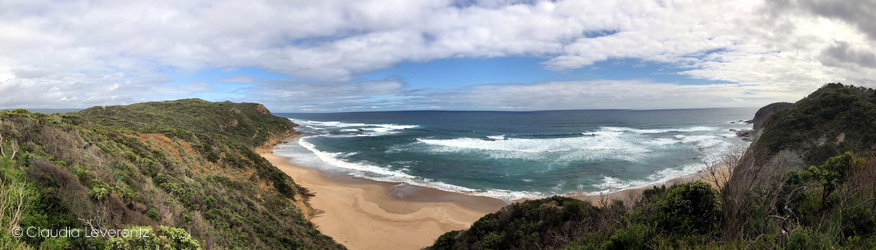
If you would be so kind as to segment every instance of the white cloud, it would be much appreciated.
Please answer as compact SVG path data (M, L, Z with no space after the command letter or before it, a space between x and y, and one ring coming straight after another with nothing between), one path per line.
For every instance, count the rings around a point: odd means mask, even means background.
M717 1L642 1L636 0L602 1L565 0L557 1L384 1L372 0L281 1L265 0L241 1L225 0L195 1L0 1L0 107L81 106L179 98L224 91L202 82L172 85L166 68L193 73L211 69L253 67L291 76L294 80L257 82L242 76L234 81L260 87L232 90L247 101L270 102L276 107L321 107L325 110L373 106L399 108L440 106L531 109L596 106L586 104L588 99L630 108L645 107L659 100L669 107L727 106L725 100L747 100L750 92L762 100L793 101L829 81L872 86L876 85L874 15L876 5L869 1L773 0ZM726 85L689 86L642 82L554 82L524 85L485 85L453 90L435 89L428 93L453 93L456 98L440 95L413 96L405 84L396 80L357 82L356 75L384 69L402 62L464 57L478 58L528 56L544 58L544 67L555 70L576 69L609 59L630 58L669 64L685 69L682 74L696 78L732 82ZM651 96L631 96L607 91L631 87L653 89ZM703 101L677 101L678 91L709 93L695 96L715 99ZM554 96L550 90L571 90L568 96ZM549 100L530 99L527 103L510 103L538 95ZM490 92L506 99L490 98Z
M611 80L595 80L589 81L548 82L533 84L513 84L479 85L457 91L420 93L424 107L438 103L443 104L442 108L451 109L482 109L533 110L571 109L613 109L620 107L635 109L662 109L700 107L738 107L764 105L777 94L783 94L768 90L755 94L745 93L756 89L736 84L694 85L683 85L629 80L625 81Z

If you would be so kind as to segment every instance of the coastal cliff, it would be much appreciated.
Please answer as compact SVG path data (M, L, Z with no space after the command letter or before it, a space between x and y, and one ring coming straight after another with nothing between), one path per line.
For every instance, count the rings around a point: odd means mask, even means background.
M746 186L759 185L768 182L771 175L784 173L790 170L803 170L813 165L819 165L831 157L847 152L852 152L864 156L872 156L876 149L876 90L832 83L826 85L803 99L795 103L777 103L766 106L758 111L754 120L756 139L752 143L736 168L733 181Z
M44 114L18 110L0 112L0 189L6 196L2 200L0 246L7 248L139 248L155 246L182 248L282 248L339 249L344 247L319 232L293 203L301 204L308 193L286 175L257 154L257 150L268 149L294 133L295 124L287 119L274 116L262 105L251 103L209 102L197 99L143 103L124 106L101 106L67 114ZM153 236L147 239L132 237L37 237L10 235L16 228L69 229L73 230L148 229Z
M728 154L724 159L730 173L729 181L722 185L698 181L670 187L663 186L647 189L639 196L634 195L622 200L601 200L598 205L563 197L554 197L513 204L476 222L467 230L449 232L438 239L430 249L479 249L484 248L507 249L607 249L682 248L829 249L836 248L873 249L876 245L876 168L876 90L833 83L826 85L796 103L775 103L760 109L753 119L755 135L749 148L741 155ZM721 171L721 165L704 169L706 174Z
M770 104L761 108L756 112L754 117L751 121L753 126L753 132L757 137L759 132L762 132L762 127L764 126L764 122L770 117L776 113L780 111L784 110L793 105L793 103L781 102L777 103Z

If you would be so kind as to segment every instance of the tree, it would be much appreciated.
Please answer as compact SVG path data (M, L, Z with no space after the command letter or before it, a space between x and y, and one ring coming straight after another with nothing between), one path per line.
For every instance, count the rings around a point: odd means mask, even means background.
M819 181L823 188L822 200L831 194L835 190L837 186L843 183L855 157L851 152L846 152L845 154L833 157L829 159L822 165L820 167L812 166L808 170L812 177L816 178Z

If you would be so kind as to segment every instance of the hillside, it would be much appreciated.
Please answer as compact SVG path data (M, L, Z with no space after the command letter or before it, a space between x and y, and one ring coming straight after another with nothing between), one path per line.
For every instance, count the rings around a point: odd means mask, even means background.
M822 163L831 157L850 151L863 156L872 156L876 149L876 90L837 84L828 84L792 105L772 104L762 109L757 113L775 113L762 121L762 127L757 140L752 143L742 165L738 167L735 181L754 185L766 183L767 179L761 178L776 173L783 173L791 169L800 170Z
M813 165L826 160L830 157L848 151L870 152L876 150L876 90L838 84L827 84L822 88L772 116L764 122L764 131L758 141L752 147L758 154L767 156L771 154L787 150L800 150L805 165Z
M307 248L333 249L344 248L314 228L293 202L300 203L308 193L255 152L260 148L270 146L293 134L294 124L287 119L274 116L259 103L214 103L196 99L175 101L143 103L126 106L95 107L68 114L42 114L19 110L0 112L0 193L0 224L4 228L0 234L0 248L130 248L157 246L183 248ZM134 237L15 237L10 234L16 226L58 230L63 228L95 230L148 228L153 236L146 240Z
M440 237L430 249L654 249L679 248L830 249L837 248L876 249L876 157L876 91L842 84L828 84L794 104L781 103L770 105L760 110L754 119L756 135L749 149L743 155L728 155L724 158L733 168L729 182L717 189L701 181L670 187L654 187L626 200L604 201L596 206L568 198L556 197L514 204L481 218L467 230L450 232Z

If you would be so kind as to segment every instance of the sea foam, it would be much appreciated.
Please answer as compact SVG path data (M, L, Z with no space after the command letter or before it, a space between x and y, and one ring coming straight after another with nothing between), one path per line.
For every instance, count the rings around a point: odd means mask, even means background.
M543 194L536 192L514 191L498 189L489 189L485 190L469 188L406 174L403 170L399 171L360 162L358 163L345 161L343 158L346 154L324 152L316 149L315 145L306 140L315 136L309 136L298 139L298 144L311 152L315 155L323 162L333 167L345 169L348 174L356 177L385 182L404 183L404 184L437 189L443 191L454 192L469 195L489 197L499 199L508 202L516 200L542 197ZM337 171L337 169L333 169L330 171Z
M709 126L698 126L667 128L636 128L617 126L604 126L575 133L565 130L550 130L543 133L493 133L468 130L462 131L449 130L442 133L432 133L434 128L400 124L299 120L295 119L311 134L300 139L297 144L317 157L321 166L326 170L379 181L394 182L472 195L492 197L508 201L524 198L534 198L567 192L574 189L607 193L631 188L644 187L695 173L722 153L727 151L734 143L725 129ZM578 166L586 167L593 162L626 162L630 165L645 166L683 150L694 152L702 163L689 164L691 158L687 158L686 165L668 166L637 178L621 170L617 172L613 169L599 172L588 181L542 177L534 178L516 175L516 180L527 185L546 185L538 182L556 180L541 191L524 191L500 189L481 189L462 186L413 175L419 163L412 161L389 161L382 163L372 162L368 156L379 152L360 153L356 152L321 152L310 140L320 137L335 138L376 137L368 140L394 140L392 144L384 145L385 154L410 153L432 155L431 161L445 157L468 159L492 158L502 162L539 162L546 165L535 172L547 172L554 168L562 169ZM387 135L399 135L395 137L380 137Z
M296 123L315 130L328 131L337 131L332 135L341 137L358 136L364 136L368 137L373 136L380 136L397 134L406 129L411 129L419 127L418 125L381 124L355 123L350 123L335 121L323 121L301 120L297 120L289 119Z
M654 138L643 134L680 133L686 133L717 130L712 127L700 127L669 129L637 129L621 127L603 127L599 130L582 132L579 136L564 138L512 138L488 136L488 139L473 138L467 137L448 139L416 138L418 143L430 146L429 151L435 153L482 153L494 158L541 159L591 160L610 159L633 161L637 161L647 157L661 147L683 144L694 145L699 148L704 149L716 146L722 142L718 137L710 135L679 135Z

